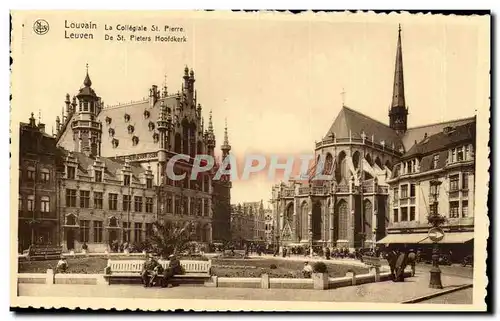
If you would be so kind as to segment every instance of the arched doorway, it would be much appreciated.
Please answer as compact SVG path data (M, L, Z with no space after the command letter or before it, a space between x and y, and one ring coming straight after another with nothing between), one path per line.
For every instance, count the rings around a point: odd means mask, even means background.
M348 215L349 217L348 205L346 201L345 200L341 200L337 203L337 207L335 212L336 214L337 224L335 224L337 232L336 239L339 240L347 240L348 238Z
M321 203L318 201L313 204L312 215L312 240L321 240L322 238L321 228L322 226L322 208Z

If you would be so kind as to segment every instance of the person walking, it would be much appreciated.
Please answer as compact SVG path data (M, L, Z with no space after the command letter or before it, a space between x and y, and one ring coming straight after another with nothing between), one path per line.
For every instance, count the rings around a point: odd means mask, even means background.
M417 259L415 251L412 249L410 249L408 255L407 259L408 261L408 265L412 266L411 267L412 272L411 275L412 277L415 276L416 268L416 261Z

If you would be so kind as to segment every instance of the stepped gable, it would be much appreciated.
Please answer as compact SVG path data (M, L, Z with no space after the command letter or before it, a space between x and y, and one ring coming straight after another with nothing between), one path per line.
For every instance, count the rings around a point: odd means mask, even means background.
M159 118L161 101L165 101L166 106L173 111L177 104L176 94L165 98L159 98L154 107L150 107L148 100L115 106L108 107L102 110L98 117L102 123L103 129L101 151L101 155L107 157L111 157L152 152L158 151L159 143L154 141L153 135L155 133L159 134L156 123ZM118 146L113 147L113 139L118 139ZM129 133L128 126L133 126L133 133ZM154 125L154 129L151 131L149 124L151 121ZM110 135L109 130L111 127L114 131L114 136ZM134 136L138 138L137 142L132 141ZM107 124L107 119L110 119L111 123ZM146 110L150 116L145 116ZM129 120L124 117L128 114Z
M405 150L409 151L415 143L415 141L419 142L423 140L426 134L429 136L442 132L444 128L449 126L454 127L460 126L471 122L475 122L475 117L466 118L449 121L438 123L421 126L409 128L405 134L402 139L405 149Z
M375 142L379 144L382 140L385 141L385 145L389 147L394 143L395 149L402 145L401 137L391 127L350 108L343 106L325 137L326 139L331 138L334 133L336 138L349 138L350 131L352 138L362 139L362 133L365 133L367 141L371 141L373 135Z

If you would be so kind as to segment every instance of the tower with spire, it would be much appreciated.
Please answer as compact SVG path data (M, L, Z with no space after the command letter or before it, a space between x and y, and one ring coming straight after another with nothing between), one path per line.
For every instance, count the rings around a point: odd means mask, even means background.
M405 133L407 129L407 120L408 110L406 106L405 99L404 85L403 64L402 48L401 39L401 26L399 25L398 31L398 35L396 56L395 67L392 102L389 111L390 127L394 129L397 133L401 135Z
M73 138L75 145L75 151L82 152L95 156L100 156L102 131L102 124L96 119L101 110L101 98L97 96L95 92L92 88L92 83L88 71L88 63L86 69L86 75L83 84L76 97L79 100L77 105L75 97L71 106L68 104L69 96L66 97L66 105L70 110L70 114L75 112L77 116L74 120L71 125L73 132Z

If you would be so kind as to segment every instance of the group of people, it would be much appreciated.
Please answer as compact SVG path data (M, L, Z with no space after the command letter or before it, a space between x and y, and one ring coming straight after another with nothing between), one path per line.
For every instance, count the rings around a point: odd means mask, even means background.
M411 266L411 276L415 276L416 268L417 256L415 252L411 249L407 252L406 249L391 249L387 252L386 256L391 272L391 277L394 282L404 282L404 271L407 266Z
M144 264L142 269L141 276L144 287L152 287L158 284L162 287L167 287L172 278L176 275L184 274L179 260L175 255L169 255L169 265L165 270L163 267L158 261L156 257L150 254L148 258Z

